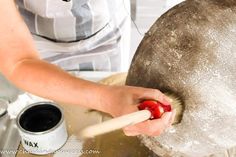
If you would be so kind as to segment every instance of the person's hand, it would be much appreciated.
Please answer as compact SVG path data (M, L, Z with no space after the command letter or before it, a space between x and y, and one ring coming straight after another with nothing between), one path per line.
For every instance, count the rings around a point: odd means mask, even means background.
M101 96L101 100L100 103L101 103L105 106L106 106L105 112L109 113L110 114L114 117L120 116L126 114L133 112L138 111L137 105L143 100L151 99L153 100L157 100L163 104L165 105L169 104L169 103L165 97L165 95L158 90L138 87L124 86L109 86ZM129 126L123 129L125 134L129 136L135 136L141 134L143 134L151 136L155 136L159 135L167 129L172 123L174 119L175 115L175 110L171 111L173 112L168 112L164 113L160 119L150 120L145 121L132 126Z

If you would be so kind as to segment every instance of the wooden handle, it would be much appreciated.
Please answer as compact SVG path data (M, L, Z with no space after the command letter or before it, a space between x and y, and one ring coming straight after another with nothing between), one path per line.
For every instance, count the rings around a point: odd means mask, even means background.
M130 125L134 125L135 124L146 120L150 118L151 116L151 112L147 110L142 110L140 111L139 111L132 113L108 120L104 122L87 127L80 132L80 137L85 138L89 138L106 133L119 129L123 128Z

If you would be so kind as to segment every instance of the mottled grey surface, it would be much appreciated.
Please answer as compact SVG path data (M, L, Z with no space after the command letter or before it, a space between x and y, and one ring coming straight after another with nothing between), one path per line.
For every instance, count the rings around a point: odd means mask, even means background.
M217 154L230 148L236 146L236 61L236 0L188 0L173 8L159 18L146 35L139 47L134 57L127 79L127 84L130 85L148 87L161 89L163 92L170 91L179 95L185 103L186 108L184 114L182 122L171 129L159 137L143 137L144 143L155 152L160 155L175 156L194 156L198 157L213 154Z

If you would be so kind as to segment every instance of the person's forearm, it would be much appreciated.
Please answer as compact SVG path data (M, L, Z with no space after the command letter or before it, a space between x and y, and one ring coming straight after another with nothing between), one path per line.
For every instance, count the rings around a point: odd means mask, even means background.
M99 104L103 103L96 103L96 101L100 101L99 95L104 88L104 86L82 80L72 76L53 65L40 60L36 49L30 33L28 29L20 15L15 5L13 0L0 0L0 18L1 22L0 29L0 71L14 84L18 87L24 90L37 95L57 101L65 103L74 104L78 104L89 107L104 111L104 107Z
M104 92L105 86L97 84L84 80L75 77L69 74L57 67L41 60L33 59L27 59L23 60L16 64L10 75L7 76L10 81L20 88L24 90L39 96L57 101L64 103L75 104L81 105L92 108L104 111L105 106L99 106L100 103L95 101L100 101L100 94Z

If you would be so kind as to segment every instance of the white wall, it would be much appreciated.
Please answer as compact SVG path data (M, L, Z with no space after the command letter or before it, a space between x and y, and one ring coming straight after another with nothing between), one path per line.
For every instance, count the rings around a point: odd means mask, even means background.
M136 20L132 22L131 42L131 47L130 58L130 62L137 48L143 37L143 36L151 26L156 20L159 17L170 8L175 5L183 1L184 0L136 0Z

